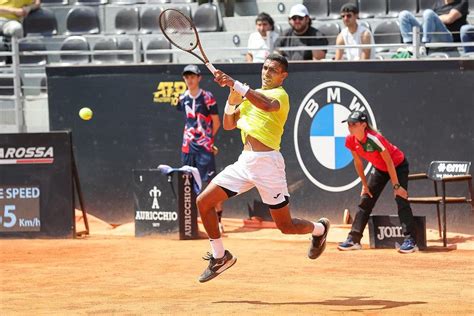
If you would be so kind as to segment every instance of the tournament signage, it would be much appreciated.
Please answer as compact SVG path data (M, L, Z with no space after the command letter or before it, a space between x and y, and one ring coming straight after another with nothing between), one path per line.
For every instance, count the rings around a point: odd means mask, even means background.
M339 192L349 190L360 182L359 177L353 175L352 156L350 152L345 146L345 139L348 134L347 124L340 122L347 118L351 111L363 111L368 113L371 125L376 128L374 115L370 106L365 97L354 87L346 83L338 81L329 81L318 85L306 94L297 111L294 126L294 140L295 152L300 166L307 178L316 186L324 190L332 192ZM369 163L364 171L366 175L372 167Z
M371 215L368 223L369 225L369 230L370 248L396 248L396 244L400 245L404 242L404 237L401 224L398 216L394 215L387 216L385 215ZM419 249L426 249L426 221L424 216L414 216L414 219L417 232L417 236L416 241Z
M446 177L456 176L461 175L465 175L469 173L471 162L467 161L433 161L430 165L428 174L431 179L436 180L440 180Z
M134 181L135 221L135 236L142 236L154 234L169 234L179 232L179 239L196 239L198 236L196 194L193 187L194 183L192 174L180 171L174 171L168 175L164 175L156 169L145 170L133 170ZM174 181L177 177L178 197L175 196Z
M180 222L180 239L194 239L198 238L197 213L196 198L196 194L193 187L194 181L192 174L183 172L178 173L179 200L180 214L181 217Z
M153 234L165 234L177 232L179 228L178 221L178 215L177 202L171 187L172 183L167 181L167 177L157 170L133 170L134 181L135 209L135 236L141 236Z
M75 229L72 172L72 147L71 134L67 132L52 132L50 133L7 134L0 134L0 237L37 237L41 236L56 237L73 237Z
M11 232L34 231L40 231L41 224L40 219L40 187L15 187L7 186L5 187L0 187L0 232Z

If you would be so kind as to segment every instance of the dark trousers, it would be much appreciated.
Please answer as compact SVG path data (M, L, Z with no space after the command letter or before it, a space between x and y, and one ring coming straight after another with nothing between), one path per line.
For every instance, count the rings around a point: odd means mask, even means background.
M371 213L380 195L390 178L388 172L384 172L374 168L373 171L368 180L368 187L373 196L372 198L365 193L361 198L359 206L359 210L356 215L349 234L352 238L354 242L360 243L364 230L368 222ZM398 209L398 214L402 227L403 234L407 237L411 237L416 239L416 234L413 215L409 202L405 199L397 195L395 199ZM396 167L396 171L400 185L407 190L408 188L408 183L409 165L406 158L400 165Z

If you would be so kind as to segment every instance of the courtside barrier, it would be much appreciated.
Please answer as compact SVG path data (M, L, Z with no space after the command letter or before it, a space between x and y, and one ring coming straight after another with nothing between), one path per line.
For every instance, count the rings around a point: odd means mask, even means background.
M9 134L0 134L0 237L73 237L75 232L74 211L74 201L73 168L71 136L69 132L52 132L50 133Z

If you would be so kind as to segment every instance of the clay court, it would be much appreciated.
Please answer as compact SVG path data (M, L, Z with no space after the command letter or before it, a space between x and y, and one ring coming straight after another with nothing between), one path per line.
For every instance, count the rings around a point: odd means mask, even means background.
M150 315L263 314L324 315L328 314L401 315L474 315L474 236L450 233L448 241L458 246L444 249L436 231L427 230L428 250L403 256L394 250L368 249L368 239L363 240L365 250L343 253L336 249L336 243L345 237L347 227L334 225L330 232L327 250L322 257L313 262L306 257L308 237L283 235L275 229L245 229L238 220L226 220L227 231L224 243L238 258L236 265L211 282L200 284L196 279L208 263L200 259L209 248L208 240L179 241L176 236L133 238L133 223L114 228L91 220L91 235L85 238L52 240L44 239L0 239L0 298L2 315Z

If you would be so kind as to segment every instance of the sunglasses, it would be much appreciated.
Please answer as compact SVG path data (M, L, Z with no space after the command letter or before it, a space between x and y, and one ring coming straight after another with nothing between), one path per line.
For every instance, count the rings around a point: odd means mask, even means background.
M294 16L289 19L295 21L297 21L295 20L301 21L306 17L296 16Z
M345 18L349 18L349 19L353 17L353 14L341 14L341 18L344 19Z

